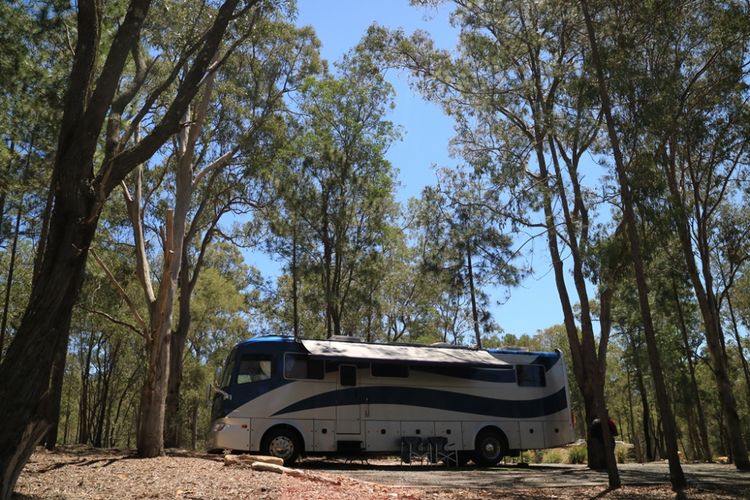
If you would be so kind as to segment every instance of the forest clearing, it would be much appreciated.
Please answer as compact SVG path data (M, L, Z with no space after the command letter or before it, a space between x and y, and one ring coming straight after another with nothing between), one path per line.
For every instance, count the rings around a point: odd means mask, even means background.
M490 471L501 459L527 453L556 464L561 456L606 474L607 496L709 494L690 490L690 464L727 464L741 477L750 471L750 9L749 0L371 0L6 0L0 6L0 500L22 495L107 496L244 495L241 482L259 483L251 493L294 497L321 487L334 498L341 484L225 467L200 453L209 449L271 454L290 465L306 454L424 451L431 459L483 465ZM460 498L498 493L364 483L344 478L355 494ZM638 463L665 464L669 487L634 486L621 454ZM593 490L564 490L571 497L603 494ZM545 489L519 495L557 495Z
M479 469L474 468L450 469L442 467L400 467L397 460L373 459L367 463L335 461L302 463L298 469L300 476L255 471L248 466L225 466L221 456L184 451L172 450L164 457L143 460L124 450L102 450L71 446L50 452L40 449L35 453L19 480L15 499L74 499L143 498L308 500L389 499L459 500L520 499L663 499L674 498L662 463L660 480L644 479L635 485L625 478L625 487L608 492L605 473L594 481L572 474L555 475L553 480L549 471L542 471L533 483L524 481L527 469L509 469L485 471L484 475L506 476L501 483L481 482L468 486ZM725 466L719 475L725 479L721 485L692 486L685 491L688 499L723 499L750 498L750 479ZM436 475L429 486L415 486L408 477L399 477L410 473L415 476ZM365 480L353 472L366 472ZM461 475L462 481L454 483Z

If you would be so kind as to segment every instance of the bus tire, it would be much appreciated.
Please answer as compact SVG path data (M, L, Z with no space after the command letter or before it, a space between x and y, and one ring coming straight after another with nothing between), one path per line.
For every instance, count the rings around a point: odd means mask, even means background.
M473 460L478 466L484 467L493 466L500 462L507 452L507 446L505 437L499 430L492 428L486 428L479 432L475 440L475 448Z
M295 462L302 452L302 443L301 439L296 431L290 427L276 427L269 430L263 437L261 448L261 452L265 454L283 459L285 466L291 466Z

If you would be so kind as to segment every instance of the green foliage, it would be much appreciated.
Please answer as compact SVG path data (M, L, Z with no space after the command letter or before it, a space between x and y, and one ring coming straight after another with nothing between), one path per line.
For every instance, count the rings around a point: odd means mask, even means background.
M568 463L573 464L583 464L587 462L587 449L585 445L576 445L568 448Z
M541 463L548 464L558 464L563 463L563 455L559 449L552 449L544 452L543 457L542 455Z
M284 333L295 332L295 325L301 334L310 337L337 334L356 334L368 329L362 318L372 323L376 297L370 287L376 287L383 262L381 255L389 250L396 208L393 198L395 172L384 157L387 148L398 136L393 125L383 118L392 103L392 88L368 61L354 54L340 65L341 77L308 77L300 88L298 121L290 132L293 136L278 162L273 181L281 202L268 211L269 246L286 261L288 275L279 280L279 295L268 299L278 303L282 298L284 307L275 319L282 321L275 327Z
M620 444L615 445L615 455L617 463L623 464L628 462L630 454L631 448L626 445Z

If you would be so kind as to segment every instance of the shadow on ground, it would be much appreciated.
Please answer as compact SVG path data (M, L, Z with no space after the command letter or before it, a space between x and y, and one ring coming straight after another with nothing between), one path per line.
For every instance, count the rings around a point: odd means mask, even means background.
M401 464L397 461L373 460L353 460L349 461L308 459L300 463L301 468L328 472L381 484L419 487L484 489L507 488L536 488L596 486L606 486L608 481L607 472L590 470L584 465L541 464L537 465L502 465L488 468L468 467L449 468L436 465L411 465ZM741 497L750 498L750 473L739 472L732 465L712 464L682 464L690 487L732 494ZM622 485L635 486L669 485L669 473L666 461L646 464L621 464L619 468Z

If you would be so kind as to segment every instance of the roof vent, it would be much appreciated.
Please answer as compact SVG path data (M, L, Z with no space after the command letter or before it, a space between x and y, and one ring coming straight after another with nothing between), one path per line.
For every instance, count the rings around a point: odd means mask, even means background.
M328 340L332 341L345 342L363 342L363 339L361 337L357 337L345 335L332 335Z

